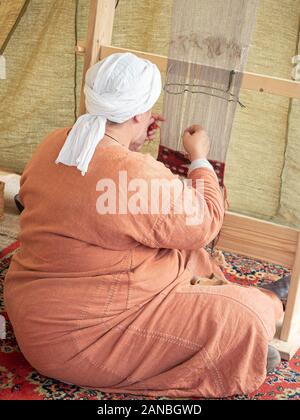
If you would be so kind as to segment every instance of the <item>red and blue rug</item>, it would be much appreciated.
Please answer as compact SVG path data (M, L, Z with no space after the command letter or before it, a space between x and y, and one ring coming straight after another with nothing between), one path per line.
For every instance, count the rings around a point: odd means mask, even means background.
M42 376L31 367L21 354L15 339L14 334L6 314L3 302L3 280L10 263L12 255L19 246L17 241L0 252L0 314L6 318L7 329L6 340L0 340L0 400L108 400L159 399L155 398L120 394L103 393L97 390L73 386ZM228 399L241 400L300 400L300 395L300 349L290 362L282 362L279 368L267 378L264 384L255 392L249 395L235 396ZM231 281L243 284L258 285L275 280L289 272L281 266L251 259L241 256L225 253L227 264L225 268L225 275Z

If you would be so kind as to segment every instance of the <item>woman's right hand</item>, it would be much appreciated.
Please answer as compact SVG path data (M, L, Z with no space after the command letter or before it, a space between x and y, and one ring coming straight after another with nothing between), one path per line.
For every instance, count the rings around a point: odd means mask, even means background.
M185 130L183 134L183 144L184 148L188 154L191 161L198 159L207 159L210 147L210 141L208 135L204 129L199 125L193 125Z

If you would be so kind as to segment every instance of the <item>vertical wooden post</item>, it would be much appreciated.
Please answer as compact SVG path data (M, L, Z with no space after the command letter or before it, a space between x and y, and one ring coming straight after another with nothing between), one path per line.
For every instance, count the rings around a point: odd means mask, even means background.
M90 10L89 14L88 27L85 50L85 54L83 74L80 99L80 104L79 115L85 114L85 100L84 91L85 75L88 69L99 60L101 45L111 45L115 10L115 0L90 0Z
M297 325L300 321L300 258L300 233L298 239L298 243L296 251L294 265L292 269L292 274L287 303L285 314L280 335L280 339L284 341L290 341L293 335L293 329L297 327Z

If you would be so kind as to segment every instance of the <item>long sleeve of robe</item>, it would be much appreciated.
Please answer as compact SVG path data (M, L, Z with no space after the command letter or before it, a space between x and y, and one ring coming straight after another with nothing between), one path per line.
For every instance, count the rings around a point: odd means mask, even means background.
M266 376L267 347L275 332L275 320L283 313L280 304L256 288L236 285L209 286L191 285L193 275L207 276L213 273L223 275L204 248L220 231L224 215L223 198L215 175L210 169L201 168L190 171L189 177L195 186L198 179L204 183L203 220L201 224L186 224L187 214L173 211L164 214L98 214L97 205L101 192L101 180L109 179L115 182L117 196L120 173L126 173L128 181L141 178L146 186L150 186L153 179L175 179L172 173L149 155L133 152L119 145L97 148L87 173L84 178L76 168L54 163L56 157L66 138L69 127L51 132L40 145L22 174L20 196L26 208L21 215L20 250L14 256L5 279L5 305L21 350L30 364L42 374L70 383L98 388L104 391L170 397L219 397L252 392L262 384ZM171 203L172 211L178 203L174 198ZM186 213L190 210L191 200L187 205Z

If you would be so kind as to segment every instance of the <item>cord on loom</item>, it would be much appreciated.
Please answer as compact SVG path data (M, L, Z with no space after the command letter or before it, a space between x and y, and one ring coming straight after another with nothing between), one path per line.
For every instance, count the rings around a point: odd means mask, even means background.
M226 90L219 88L201 84L197 84L175 83L166 83L163 87L164 91L169 94L176 95L180 95L188 92L193 94L198 93L214 97L231 102L237 102L242 108L246 107L240 100L237 96L231 93L230 91L234 77L236 73L234 70L230 71L229 80L228 86ZM218 95L211 92L206 92L202 90L195 90L189 88L204 88L216 90L229 96L229 98ZM183 88L179 92L175 92L170 89L173 87L178 87ZM168 72L171 70L169 68Z

